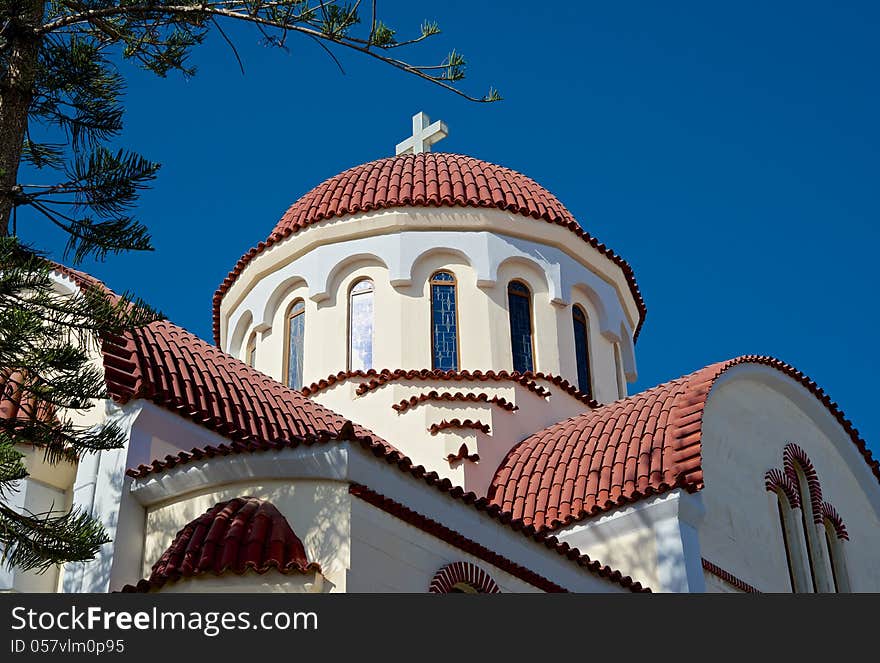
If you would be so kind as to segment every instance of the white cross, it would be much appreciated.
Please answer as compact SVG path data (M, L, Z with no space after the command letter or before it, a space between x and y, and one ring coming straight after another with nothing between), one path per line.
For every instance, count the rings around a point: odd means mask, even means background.
M444 122L438 121L431 124L430 119L424 112L420 112L412 117L413 135L396 145L396 155L411 153L417 154L424 152L430 152L433 144L448 136L448 127Z

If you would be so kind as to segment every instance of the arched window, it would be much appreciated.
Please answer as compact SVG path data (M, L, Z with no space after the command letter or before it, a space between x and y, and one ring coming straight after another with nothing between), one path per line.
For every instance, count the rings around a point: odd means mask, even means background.
M458 357L457 315L456 292L456 279L452 273L445 271L438 271L432 275L430 283L431 289L432 360L432 368L439 370L459 370Z
M590 367L589 352L589 330L587 318L583 309L579 306L575 305L572 310L574 332L575 352L577 368L578 386L579 390L588 396L592 396L592 391Z
M373 282L368 279L363 279L354 284L350 291L349 300L349 329L348 333L349 341L349 370L370 370L373 366L374 307L374 289Z
M256 334L255 332L251 334L247 344L245 359L246 363L251 367L255 367L256 353Z
M850 592L851 588L847 570L844 541L848 540L848 533L841 517L834 507L825 501L822 508L824 540L832 578L833 587L835 592Z
M766 471L765 486L777 495L792 585L797 592L826 592L849 591L842 541L849 539L841 517L832 504L823 500L818 474L805 451L795 443L787 443L783 453L783 471L776 468Z
M287 316L286 375L286 381L288 386L293 389L302 389L304 348L305 308L303 300L297 300L292 305Z
M481 568L469 562L454 562L439 569L432 579L429 589L429 593L445 594L450 593L500 593L499 587L487 572Z
M533 371L533 344L532 335L531 292L525 284L519 281L511 281L508 286L508 297L511 343L513 359L513 370L521 373Z

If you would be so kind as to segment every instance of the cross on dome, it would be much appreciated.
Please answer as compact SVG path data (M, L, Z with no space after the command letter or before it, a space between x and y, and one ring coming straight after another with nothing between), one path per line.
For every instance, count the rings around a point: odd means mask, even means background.
M437 121L431 124L429 116L422 111L412 117L412 135L396 145L396 155L411 153L416 154L424 152L430 152L433 144L448 136L448 128L444 121Z

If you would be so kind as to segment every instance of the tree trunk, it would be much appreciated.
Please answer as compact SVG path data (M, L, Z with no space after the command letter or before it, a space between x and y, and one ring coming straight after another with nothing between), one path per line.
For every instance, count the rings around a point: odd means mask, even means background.
M22 0L14 4L19 6L4 17L10 20L4 31L7 41L6 69L0 80L0 236L9 236L9 226L24 139L28 121L28 112L33 96L39 53L40 39L35 33L43 18L43 0Z

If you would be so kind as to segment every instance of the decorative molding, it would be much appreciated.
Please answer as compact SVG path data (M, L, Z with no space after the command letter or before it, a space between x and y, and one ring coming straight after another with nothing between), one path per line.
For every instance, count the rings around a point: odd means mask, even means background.
M456 418L448 421L444 420L439 423L432 424L428 429L433 436L445 430L454 429L471 429L480 431L486 434L490 434L490 428L488 424L484 424L478 420L474 421L467 419L462 421Z
M311 396L338 383L354 378L364 378L368 380L357 387L356 394L362 395L394 381L407 380L419 380L428 381L437 380L467 382L471 381L480 382L512 382L520 384L540 397L545 398L551 395L549 390L538 384L535 380L542 380L552 384L577 400L594 409L601 407L599 403L583 392L564 378L540 372L479 371L444 371L428 369L415 370L393 369L371 369L367 371L341 371L301 389L304 396Z
M800 496L798 492L796 484L789 475L777 468L773 468L765 474L765 486L767 491L772 492L782 492L787 499L791 508L801 508L801 503Z
M761 591L741 579L702 557L702 568L726 583L745 593L762 593Z
M797 485L798 481L796 465L800 467L806 479L810 497L813 519L816 524L822 524L822 509L823 499L821 487L817 472L805 451L795 443L787 443L783 452L783 465L785 473Z
M472 392L465 393L439 392L433 390L400 401L400 403L391 406L397 413L402 413L424 402L460 402L495 405L504 411L511 412L518 410L518 406L497 395L491 397L485 392L476 393Z
M479 454L476 453L470 454L467 445L463 443L456 454L449 454L445 459L451 464L464 460L476 463L478 463L480 459Z
M478 593L492 594L500 593L499 587L487 572L470 562L454 562L439 569L432 579L428 592L436 594L449 594L457 584L463 583L469 585Z
M821 484L816 470L807 453L796 443L787 443L783 452L783 471L776 468L769 470L765 476L765 486L768 491L781 491L787 498L792 508L803 508L802 501L797 487L799 482L796 467L800 467L806 479L809 493L814 524L823 526L827 520L833 527L838 538L844 540L849 540L848 533L842 518L834 506L823 499Z
M848 532L842 518L833 505L827 502L823 502L820 510L823 521L824 524L826 521L832 525L838 538L842 540L849 540Z

